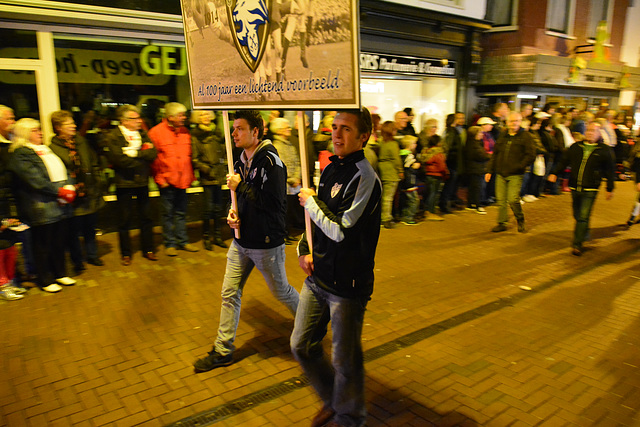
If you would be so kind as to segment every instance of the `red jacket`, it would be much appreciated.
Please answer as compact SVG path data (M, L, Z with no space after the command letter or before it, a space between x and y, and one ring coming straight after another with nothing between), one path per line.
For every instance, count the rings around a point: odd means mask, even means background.
M148 135L152 141L157 151L157 158L152 164L154 179L158 186L162 187L168 184L177 188L184 189L188 188L195 179L193 172L191 156L191 137L189 132L186 127L175 128L169 125L165 118L162 122L149 130Z

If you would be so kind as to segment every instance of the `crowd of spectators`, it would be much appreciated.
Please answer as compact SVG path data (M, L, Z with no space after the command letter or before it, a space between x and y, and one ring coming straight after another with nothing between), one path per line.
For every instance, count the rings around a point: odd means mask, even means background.
M640 150L635 148L637 134L633 117L616 111L603 109L595 113L574 108L561 108L552 102L537 111L529 104L523 104L520 111L512 111L505 102L492 105L487 115L476 115L468 121L463 113L455 112L448 115L444 124L430 117L425 120L418 134L412 125L414 115L411 107L395 113L392 121L374 120L374 136L366 148L367 157L378 172L385 191L382 222L385 228L392 229L398 224L413 225L422 220L443 221L448 214L464 210L486 215L486 206L498 203L500 212L497 225L491 231L498 232L507 230L507 206L513 211L518 223L518 231L526 232L522 205L535 202L542 198L576 190L570 186L570 166L557 171L572 144L585 141L585 133L591 123L597 123L597 142L608 146L615 173L612 180L628 180L628 172L640 168ZM640 200L635 206L627 225L631 226L640 220ZM413 197L407 197L407 191L416 192L418 207L412 216ZM418 137L415 145L407 136Z
M167 256L177 256L180 250L194 252L200 249L188 241L186 229L187 190L196 180L203 189L202 240L204 249L227 248L223 235L230 194L225 184L228 155L237 157L239 152L226 153L223 128L212 112L194 110L188 123L186 106L170 102L158 110L160 116L147 123L135 105L120 105L112 122L98 119L95 113L80 118L67 111L57 111L50 117L55 135L49 143L43 140L39 122L33 119L15 120L13 109L0 105L0 297L9 301L23 298L26 290L21 283L30 282L46 292L56 292L76 282L67 272L66 252L76 275L81 274L87 263L102 267L96 240L97 217L105 203L103 196L115 187L120 258L124 267L135 260L129 235L135 215L139 221L142 259L157 261L149 196L150 186L157 186L160 192L164 251ZM526 103L518 113L510 110L507 104L498 103L485 115L477 115L468 121L462 112L449 113L444 124L427 117L418 133L414 126L414 111L409 106L386 120L374 113L372 134L364 152L383 184L382 226L391 230L399 224L414 225L421 221L443 221L447 215L464 210L486 216L486 206L498 203L501 209L494 232L506 230L508 206L515 214L520 232L526 232L521 205L537 202L540 198L573 191L567 151L574 143L584 141L587 129L597 129L596 142L604 144L615 163L614 181L628 179L628 171L640 172L640 150L635 146L634 118L608 109L595 113L549 104L538 111ZM295 243L304 226L303 212L296 200L302 184L302 169L299 156L300 132L286 117L283 111L273 111L264 118L266 131L287 169L287 244ZM312 186L333 154L331 135L334 112L326 112L315 134L305 121L309 178ZM640 199L634 205L627 226L640 222ZM24 267L16 271L18 252L22 255Z

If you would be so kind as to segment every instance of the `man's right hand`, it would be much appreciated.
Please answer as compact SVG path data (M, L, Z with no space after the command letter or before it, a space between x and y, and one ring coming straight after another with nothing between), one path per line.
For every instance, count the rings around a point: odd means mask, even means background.
M231 229L239 229L240 227L240 220L237 215L236 211L232 209L230 209L227 218L227 222Z
M299 264L301 268L305 273L307 276L311 277L313 273L314 269L313 260L311 253L307 255L302 255L298 257Z
M549 174L547 178L547 181L551 183L555 183L557 180L557 176L553 174Z
M486 183L490 182L491 178L491 174L490 173L486 173L485 176L485 182L488 182Z

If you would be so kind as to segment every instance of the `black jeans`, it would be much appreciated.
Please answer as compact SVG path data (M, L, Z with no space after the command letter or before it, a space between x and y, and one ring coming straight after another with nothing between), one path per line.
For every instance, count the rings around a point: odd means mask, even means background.
M143 253L154 251L153 244L153 222L150 213L150 205L149 201L148 186L143 187L127 188L117 188L116 190L118 207L120 216L120 220L118 228L121 256L132 256L131 242L129 234L129 230L131 225L134 201L132 197L136 196L135 204L139 219L140 225L140 230L141 248Z
M53 283L58 278L66 277L65 254L65 246L68 223L68 218L54 223L36 226L31 227L32 235L34 263L37 279L37 285L40 287L45 287Z

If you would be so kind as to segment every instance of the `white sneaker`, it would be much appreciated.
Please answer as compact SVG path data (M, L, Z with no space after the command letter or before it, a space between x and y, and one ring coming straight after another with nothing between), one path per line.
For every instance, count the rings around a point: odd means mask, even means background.
M58 278L57 277L56 282L65 286L71 286L76 284L76 280L73 279L69 277L61 277L63 278Z
M539 199L533 195L526 195L522 197L522 200L529 203L534 202Z
M43 290L47 292L54 293L58 292L63 289L62 288L62 287L55 283L54 283L42 288Z
M0 287L0 298L9 301L21 299L25 296L17 294L11 286L7 285L4 285Z
M477 213L479 214L486 215L487 213L486 209L483 207L478 207L477 209Z

